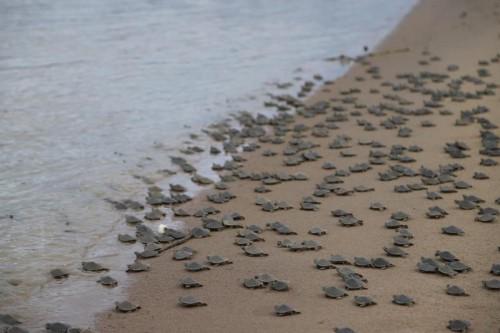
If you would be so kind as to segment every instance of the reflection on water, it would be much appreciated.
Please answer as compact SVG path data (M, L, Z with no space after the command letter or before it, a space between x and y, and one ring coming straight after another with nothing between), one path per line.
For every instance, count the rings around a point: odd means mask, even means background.
M66 320L80 325L91 322L92 312L107 306L123 292L120 288L106 290L106 302L97 302L94 298L103 291L96 289L95 278L79 271L79 262L83 259L97 258L112 268L112 275L124 281L124 264L131 261L129 248L116 243L116 234L125 229L122 217L103 198L134 198L143 202L146 185L132 175L147 176L164 185L170 181L157 170L171 168L168 156L174 153L181 142L189 139L189 133L240 109L263 113L261 98L253 99L271 88L267 84L278 79L292 81L297 75L307 79L315 72L330 78L341 74L343 69L321 60L332 55L360 53L363 45L372 46L384 36L412 6L415 0L323 0L231 1L197 0L148 1L116 0L103 1L22 0L0 1L0 219L0 308L15 313L35 328L48 320ZM67 267L73 275L61 283L50 282L47 272L57 266ZM196 157L204 175L210 175L210 163L204 155Z

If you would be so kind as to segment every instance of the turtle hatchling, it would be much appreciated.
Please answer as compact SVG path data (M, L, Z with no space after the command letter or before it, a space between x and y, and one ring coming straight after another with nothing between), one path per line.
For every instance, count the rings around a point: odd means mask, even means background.
M369 208L372 210L378 211L382 211L386 210L386 206L383 204L379 202L373 202L375 203L371 203Z
M323 290L327 298L338 299L344 298L345 297L349 295L343 290L334 286L330 286L332 287L323 287Z
M141 307L131 303L127 301L122 301L124 302L116 302L115 304L115 308L117 312L127 313L129 312L133 312L141 308Z
M198 263L198 262L193 261L191 262L185 263L185 269L190 272L197 272L205 270L210 270L210 267L207 266L203 264Z
M193 237L198 239L203 238L210 236L210 230L202 227L194 227L191 231L192 238Z
M348 278L344 281L345 285L345 288L349 290L356 290L367 289L365 285L361 279L354 277L350 277L352 278Z
M127 266L127 272L138 272L149 271L150 267L151 266L142 263L138 261L135 261L134 263Z
M109 276L104 276L97 280L97 282L104 286L111 287L116 287L118 284L117 280Z
M317 227L313 227L307 232L312 235L319 236L326 235L327 233L328 232L324 229Z
M192 288L202 287L202 284L190 277L185 277L180 280L180 283L182 287L187 289Z
M82 269L85 271L92 272L96 272L106 271L110 270L97 263L92 261L89 262L82 262Z
M207 260L210 265L216 266L220 266L234 263L232 261L228 259L218 255L212 255L214 256L209 256L208 255Z
M52 269L50 272L51 276L55 279L58 280L66 278L69 276L69 273L66 271L62 269L56 268L57 269Z
M470 328L471 324L469 321L463 320L450 320L447 326L448 329L453 332L457 332L466 333Z
M401 211L397 211L399 212L396 212L391 215L391 219L393 219L399 221L407 221L409 219L409 215L408 214Z
M464 231L456 226L450 225L451 226L444 227L441 229L444 234L449 235L456 235L460 236L464 235Z
M385 247L383 248L385 252L388 256L399 257L404 257L408 255L408 253L404 251L399 247L395 246L387 248L388 247Z
M483 281L483 285L486 289L493 290L500 290L500 280L496 279L493 279L489 280Z
M490 270L490 273L494 275L499 276L500 274L500 264L493 264Z
M180 249L175 251L174 250L173 259L176 260L186 260L191 259L194 254L194 250L188 247L184 247Z
M346 258L341 255L333 255L328 259L335 265L349 265L351 264L350 261L346 259Z
M264 287L264 283L263 282L259 280L254 278L249 278L251 279L245 279L243 283L244 287L251 289L263 288Z
M398 294L400 295L393 295L393 299L392 301L393 303L398 305L407 306L414 305L415 303L415 302L412 298L408 296L403 294Z
M458 261L459 259L449 251L436 251L435 256L437 256L444 261L450 262L453 261Z
M456 285L447 285L446 289L446 293L449 295L454 296L469 296L469 294L465 292L465 291L463 288Z
M277 280L275 280L270 282L270 287L272 290L279 291L287 291L289 290L289 286L287 282L285 281Z
M378 304L370 297L368 296L354 296L354 301L357 306L361 307L365 307Z
M291 306L286 304L279 304L274 307L274 311L277 316L287 316L291 315L300 314L300 311L298 311Z
M322 270L330 269L335 267L330 260L324 259L316 259L315 258L314 263L317 269Z
M354 257L354 265L358 267L370 267L371 265L371 264L370 260L364 257Z
M208 305L206 303L201 301L195 297L190 295L186 296L184 296L179 298L178 303L180 306L185 307L193 307L204 306Z
M359 219L358 219L352 215L346 215L348 216L343 216L339 218L339 222L342 226L349 227L357 226L359 225L363 225L363 221Z
M247 256L256 257L268 256L268 254L262 250L258 248L254 245L244 246L243 249L244 251Z
M385 259L380 257L376 258L371 260L371 267L379 269L386 269L394 266L394 265Z

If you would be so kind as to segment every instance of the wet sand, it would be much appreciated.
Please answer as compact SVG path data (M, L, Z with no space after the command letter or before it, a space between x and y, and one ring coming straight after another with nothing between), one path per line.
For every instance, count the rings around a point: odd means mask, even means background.
M457 102L447 97L437 101L442 106L428 107L432 115L408 115L406 124L389 130L381 126L380 122L398 114L386 108L384 117L370 114L367 108L384 103L410 110L422 109L431 96L396 85L410 86L407 80L395 78L398 74L427 72L446 74L451 77L435 83L425 80L425 88L444 90L452 80L468 75L478 78L478 69L487 69L492 76L482 78L486 84L500 81L500 1L424 0L411 12L391 35L377 48L375 56L365 59L369 64L358 63L343 77L308 99L308 106L320 101L331 101L326 113L308 119L298 115L289 129L300 123L307 125L302 139L320 145L312 150L320 154L321 158L289 167L283 165L285 144L259 143L260 149L239 154L246 159L240 170L248 172L266 172L305 173L309 178L305 181L287 181L267 186L272 192L262 194L253 192L261 181L241 180L226 183L236 198L225 204L210 203L203 195L181 207L191 213L202 207L213 206L221 210L220 218L224 213L237 212L246 218L242 224L265 226L267 222L281 221L298 234L284 237L269 229L259 235L266 240L254 244L270 255L265 257L248 257L233 243L238 229L228 229L211 233L211 237L189 240L185 245L197 250L192 260L204 262L207 255L219 255L229 258L234 263L197 273L186 272L183 261L173 261L171 249L146 262L153 267L148 273L138 273L128 299L142 308L138 311L126 314L111 312L102 314L98 322L98 332L332 332L335 327L349 327L358 332L447 332L447 321L457 319L470 321L472 332L496 332L500 327L500 300L498 291L485 290L481 281L495 278L489 271L493 263L500 263L500 221L489 223L474 222L479 210L460 210L454 201L471 194L485 200L481 207L499 208L495 201L499 195L499 166L480 166L480 159L491 158L498 162L498 158L481 155L480 123L475 122L466 126L454 126L462 111L485 105L490 111L480 115L495 124L500 124L499 100L498 94ZM371 165L371 170L341 178L345 183L336 185L349 190L360 185L374 187L374 191L343 196L332 194L319 200L318 211L300 210L302 197L311 195L324 177L359 163L368 163L370 149L388 153L394 144L420 146L424 151L403 153L417 161L404 163L383 158L385 165ZM459 163L465 169L454 172L455 180L462 180L472 185L471 189L460 189L455 193L441 193L442 200L427 200L425 189L400 194L393 191L396 185L421 183L421 177L403 177L390 181L380 181L377 173L387 171L391 165L399 164L417 171L423 166L435 170L449 163ZM395 265L385 270L347 266L362 274L368 281L366 290L348 291L349 296L339 300L326 298L322 290L324 286L345 287L335 269L317 270L312 262L317 258L327 258L333 254L341 254L352 261L355 255L370 258L383 257ZM437 250L449 250L473 270L453 277L418 272L417 265L421 257L433 257ZM404 258L387 257L382 248L390 246L397 231L384 228L384 224L397 210L410 214L407 224L414 237L412 247L401 248L409 254ZM264 289L250 290L242 286L243 280L265 272L290 283L290 291L281 292ZM311 136L312 125L329 123L325 119L333 114L333 106L343 106L348 120L334 123L340 128L328 130L329 137ZM276 246L277 242L286 238L299 241L313 239L322 245L319 251L292 252ZM266 212L254 203L257 197L287 201L294 209ZM330 212L342 208L364 221L362 226L342 227ZM471 149L464 152L471 157L454 159L444 152L445 144L463 140ZM178 297L194 295L209 305L203 307L184 308L177 305ZM282 303L293 305L302 314L286 317L273 315L274 306ZM338 134L352 137L349 149L328 149ZM446 284L457 284L470 293L469 297L456 297L445 294ZM417 304L407 307L390 303L394 294L405 294L413 298ZM353 296L369 295L379 304L363 308L353 304ZM443 219L431 219L426 216L427 208L438 205L449 213ZM200 288L184 289L179 286L179 280L189 275L204 285ZM464 230L464 236L443 235L441 228L452 224ZM460 90L472 92L485 88L485 84L477 85L465 81ZM364 140L374 140L385 144L386 148L375 148L357 143ZM322 227L329 233L320 237L307 234L312 227ZM198 217L179 218L192 227L202 225ZM398 137L398 127L410 127L413 131L410 137ZM401 105L383 95L395 95L414 104ZM384 211L369 210L372 202L381 202L388 208ZM361 120L370 122L377 129L369 132L357 123ZM380 78L373 78L366 70L373 66L378 66ZM476 171L485 172L491 179L481 180L472 178ZM322 170L323 163L330 161L337 167L333 170ZM427 185L429 191L439 192L439 186L454 184ZM268 157L261 156L267 148L278 154ZM341 157L341 150L356 153L353 157ZM435 127L421 127L421 121L431 121ZM288 142L296 132L290 130L283 139ZM447 71L449 64L459 65L457 71ZM360 89L359 93L342 94L352 88ZM439 110L450 110L452 115L441 115ZM355 97L354 105L342 98ZM488 61L489 65L479 66L480 59ZM393 86L382 86L385 81L391 82ZM357 109L361 116L349 114ZM206 194L218 192L211 187ZM407 48L407 52L390 52ZM370 89L378 89L380 93L371 93Z

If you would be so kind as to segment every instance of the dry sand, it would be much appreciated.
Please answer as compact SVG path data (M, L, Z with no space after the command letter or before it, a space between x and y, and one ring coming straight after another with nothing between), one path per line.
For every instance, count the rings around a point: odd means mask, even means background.
M171 250L147 262L153 266L150 272L138 274L129 296L130 301L143 307L135 313L119 314L111 311L102 315L98 323L98 332L332 332L335 327L350 327L357 332L446 332L449 319L470 320L472 332L497 332L500 327L500 293L482 288L482 280L495 278L489 272L491 265L500 262L500 221L489 223L474 222L477 211L459 210L454 202L465 194L473 194L485 200L483 207L500 207L493 202L499 195L500 175L498 166L486 167L478 165L481 158L480 125L453 126L460 113L482 104L491 110L482 116L500 125L500 99L498 94L464 102L441 101L444 105L427 116L409 116L407 126L414 130L410 138L397 137L397 130L386 130L378 123L395 113L389 111L386 117L376 117L361 108L362 117L349 116L349 121L338 123L339 129L331 130L329 138L315 138L307 130L305 139L321 145L314 149L322 155L321 159L292 167L283 166L283 145L261 144L261 149L240 155L247 159L242 168L249 172L303 172L309 176L309 181L292 181L270 186L272 192L258 195L253 190L260 182L245 180L227 183L237 198L228 203L216 206L224 213L238 212L247 218L243 223L264 226L267 221L282 221L297 232L298 236L280 236L271 231L263 232L264 241L256 244L270 255L260 258L248 258L239 247L233 245L236 231L232 229L214 233L208 238L190 241L186 244L198 251L193 260L204 261L206 256L218 254L229 258L235 263L195 274L184 271L184 262L173 261ZM400 73L425 71L447 73L453 78L469 75L477 76L478 60L490 60L500 52L500 2L492 0L424 0L411 12L391 35L378 47L377 52L409 48L408 52L390 53L369 58L370 65L379 66L382 79L373 79L365 72L369 66L355 65L349 73L311 98L309 103L343 97L339 92L352 88L361 88L357 102L369 106L393 102L383 98L383 94L396 94L415 103L406 108L419 109L430 96L382 87L381 82L407 83L394 77ZM424 149L419 153L406 153L418 161L404 165L416 170L422 165L433 169L448 163L461 163L466 169L457 173L457 179L470 183L473 188L443 195L443 200L431 201L426 199L425 191L399 194L393 191L395 185L420 182L420 177L404 177L388 182L379 182L377 174L398 162L390 161L364 173L352 174L340 186L350 189L358 185L373 186L376 191L345 196L332 195L322 199L317 212L299 210L299 203L304 196L311 194L322 178L336 171L321 169L323 162L330 161L342 170L356 163L367 162L370 147L356 144L363 139L377 140L388 146L382 149L388 153L391 144L418 145ZM396 266L386 270L352 267L368 279L367 290L349 292L349 296L340 300L327 299L322 293L322 286L344 286L335 270L317 270L312 263L315 258L327 258L332 254L341 254L351 259L355 256L385 257ZM433 257L436 250L449 250L473 268L472 272L460 274L454 278L418 272L416 266L421 256ZM414 235L414 246L404 249L410 255L405 258L392 258L384 256L383 247L390 245L395 231L382 227L390 215L399 210L409 213L411 218L407 224ZM264 272L290 282L291 291L278 292L267 289L251 290L242 287L242 280ZM323 250L295 253L276 247L276 242L286 238L296 240L315 239L323 246ZM365 221L362 227L342 228L330 212L335 209L345 209ZM257 196L275 200L286 200L294 209L268 213L253 204ZM453 159L443 151L445 142L464 141L471 147L469 159ZM336 135L351 135L353 157L341 157L340 151L327 148ZM190 294L207 302L208 306L189 309L176 306L178 298ZM283 318L273 315L273 306L288 302L303 313ZM360 308L353 304L354 295L370 295L379 303L375 306ZM416 305L408 307L391 304L393 294L407 294L415 299ZM177 282L184 276L192 276L205 286L185 291ZM470 297L452 297L445 293L446 284L457 284L470 293ZM425 214L428 208L437 205L450 213L443 219L428 219ZM500 82L500 64L496 62L484 67L493 75L483 80L489 83ZM463 237L442 235L441 228L453 224L466 231ZM213 206L203 196L182 207L192 212L198 207ZM296 123L312 125L324 122L326 116L320 115L310 119L296 117ZM360 117L377 126L377 131L366 131L355 123ZM326 236L317 237L306 234L315 225L329 230ZM369 210L370 202L383 202L388 209L382 212ZM476 170L490 175L490 180L478 180L471 178ZM262 157L265 148L279 152L275 157ZM422 120L431 120L437 126L429 128L419 126ZM421 65L417 62L437 56L442 60ZM466 83L464 90L473 91L484 87ZM185 218L190 226L200 225L200 219ZM352 112L355 106L335 101L331 105L342 105ZM446 72L449 64L459 65L459 71ZM430 88L446 88L446 83L428 84ZM450 110L454 115L439 115L441 109ZM380 94L368 93L371 88L380 89ZM438 186L430 186L429 190L438 191ZM365 81L355 80L361 75Z

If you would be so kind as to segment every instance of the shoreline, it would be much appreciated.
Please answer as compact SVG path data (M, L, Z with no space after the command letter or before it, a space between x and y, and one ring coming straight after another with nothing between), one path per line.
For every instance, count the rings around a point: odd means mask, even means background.
M498 179L498 166L488 168L479 166L480 137L478 124L461 127L453 126L459 111L485 104L491 111L483 116L498 124L498 96L485 96L480 100L467 100L461 104L443 100L441 109L451 109L453 116L441 116L438 112L425 116L412 116L406 125L414 131L409 138L397 138L396 132L379 126L380 121L395 114L390 113L381 118L368 113L366 108L359 107L361 118L350 115L348 122L337 122L339 129L329 130L329 137L312 137L307 130L304 140L320 144L316 150L323 158L291 167L283 167L282 145L259 143L262 147L254 152L241 153L245 160L243 170L250 172L302 172L311 177L306 181L290 181L268 187L272 192L261 194L252 191L260 182L241 180L226 183L236 198L227 203L219 205L208 202L201 196L181 207L191 213L200 207L213 206L225 213L237 212L246 217L245 225L256 224L264 228L266 222L281 220L297 232L298 236L280 236L267 230L261 235L267 241L255 244L270 254L264 258L248 258L233 244L235 229L213 233L209 238L192 240L185 244L198 251L193 259L202 263L207 255L221 255L232 260L233 264L198 273L185 273L182 262L173 261L169 250L157 258L145 261L153 267L149 273L139 273L130 290L129 300L141 306L140 310L131 314L104 313L97 322L98 332L156 332L164 330L180 332L201 331L225 331L239 326L239 331L331 331L335 327L349 326L357 332L446 332L447 320L462 319L471 321L473 331L486 333L489 327L500 327L500 319L495 317L500 305L495 292L483 289L480 281L493 278L488 272L490 265L500 261L497 247L500 242L498 223L487 224L473 223L474 212L457 210L453 202L464 194L473 194L486 200L485 207L495 207L495 183ZM366 78L366 66L357 63L343 76L308 100L308 104L329 100L334 105L342 105L349 111L355 110L350 101L343 104L341 91L355 87L361 89L361 95L349 94L368 106L389 102L382 98L382 94L399 94L415 103L408 108L420 107L429 97L380 86L386 80L394 81L397 73L427 71L446 73L455 78L477 74L478 61L495 57L498 52L498 2L486 0L473 3L447 0L433 1L424 0L383 40L376 50L410 48L409 52L366 58L380 69L381 79ZM323 162L332 161L338 170L367 161L369 148L357 144L358 140L376 140L386 144L419 145L423 152L407 154L417 160L405 165L416 170L422 165L431 168L458 161L466 170L457 172L458 178L474 185L472 189L444 195L441 201L425 200L425 191L399 194L393 191L394 186L417 182L418 178L408 178L380 183L375 176L395 163L386 160L387 165L374 165L372 170L345 178L345 189L361 185L375 188L375 192L359 193L346 197L333 194L325 198L317 198L321 203L315 212L299 210L300 199L311 193L322 178L336 171L320 169ZM319 271L314 268L313 261L337 253L347 256L384 257L396 266L387 270L351 267L368 277L368 290L353 291L343 300L325 299L320 288L328 285L343 286L334 270ZM420 256L432 257L435 251L446 249L451 251L473 267L473 271L452 278L420 274L415 268ZM381 248L388 245L394 233L382 227L390 214L398 210L408 212L412 218L408 224L415 235L414 246L402 249L410 254L405 259L385 257ZM290 282L291 291L247 290L241 286L242 280L264 272ZM314 239L324 247L318 252L291 253L276 246L276 242L286 238L294 240ZM341 228L330 214L333 209L345 209L365 221L360 228ZM295 208L271 213L261 211L254 203L257 196L289 202ZM470 158L456 160L443 153L445 142L464 141L471 147ZM341 157L338 151L327 148L336 135L352 135L351 150L357 157ZM177 298L191 293L206 302L209 306L193 309L184 309L176 305ZM272 313L274 304L290 303L303 313L289 318L276 318ZM405 293L415 298L416 305L409 308L390 305L390 295ZM472 296L458 299L445 294L442 288L451 283L461 284ZM371 295L380 304L360 310L352 304L353 295ZM438 229L450 224L463 228L467 234L461 239L441 235ZM450 213L444 219L433 221L425 217L426 208L437 205ZM184 291L177 282L184 276L191 276L203 283L203 287ZM324 116L320 114L312 118L295 117L298 123L310 126L324 121ZM383 212L374 212L368 209L369 203L378 200L389 208ZM311 227L320 227L329 231L326 236L317 237L306 234ZM490 63L492 77L483 79L488 82L498 82L497 63ZM377 131L365 131L356 122L362 118L376 127ZM476 180L471 177L476 169L489 174L491 180ZM435 125L434 129L419 127L420 120L431 120ZM200 225L200 219L191 217L184 220L190 226ZM271 157L260 156L268 148L279 154ZM449 63L460 67L456 72L446 72ZM370 89L379 89L381 94L369 94ZM441 61L431 61L432 56L439 56ZM431 55L421 55L427 49ZM340 100L331 101L332 95ZM285 140L292 139L289 132ZM425 59L428 64L418 64Z

